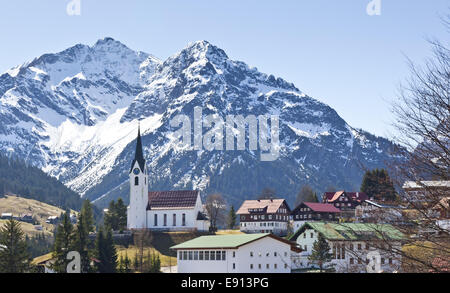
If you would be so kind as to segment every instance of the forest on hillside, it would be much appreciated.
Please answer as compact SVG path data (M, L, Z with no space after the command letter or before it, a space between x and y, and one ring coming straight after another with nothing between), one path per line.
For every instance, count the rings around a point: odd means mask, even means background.
M12 194L40 201L64 209L80 210L82 203L80 195L68 188L55 178L51 177L38 168L28 165L20 159L7 157L0 154L0 196L7 194Z

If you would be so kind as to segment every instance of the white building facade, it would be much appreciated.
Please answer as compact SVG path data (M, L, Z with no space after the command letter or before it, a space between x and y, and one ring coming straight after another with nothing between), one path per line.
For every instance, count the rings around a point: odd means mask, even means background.
M286 235L288 230L288 225L290 221L290 208L284 199L262 199L260 200L246 200L242 205L237 212L240 220L240 230L245 233L270 233L282 236Z
M203 236L173 247L177 252L177 259L178 273L291 273L291 252L293 248L292 244L286 240L270 234L236 234L234 235Z

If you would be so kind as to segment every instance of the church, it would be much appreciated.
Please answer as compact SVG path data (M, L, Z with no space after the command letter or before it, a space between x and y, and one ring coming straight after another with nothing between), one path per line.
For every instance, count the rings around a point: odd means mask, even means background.
M127 226L129 230L143 229L165 231L209 231L210 224L203 205L199 191L168 191L148 192L148 172L143 154L142 141L139 127L136 143L135 157L132 163L129 174L130 182L130 202L127 212Z

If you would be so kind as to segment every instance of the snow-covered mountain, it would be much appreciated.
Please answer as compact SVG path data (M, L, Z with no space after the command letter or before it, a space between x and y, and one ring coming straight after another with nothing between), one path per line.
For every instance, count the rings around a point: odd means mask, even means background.
M145 153L150 173L150 190L195 188L202 190L204 195L213 192L222 192L232 204L239 204L245 198L253 197L265 187L272 187L280 195L292 200L302 185L308 183L322 193L327 186L357 190L364 172L362 168L383 167L391 158L389 154L393 145L390 141L351 127L330 107L304 94L292 84L271 75L264 74L242 62L230 60L224 51L205 41L195 42L163 62L148 54L131 50L121 43L106 37L93 46L77 45L59 53L45 55L8 71L0 76L0 150L21 157L59 179L71 188L102 206L120 196L128 199L128 173L134 150L138 123L140 121ZM257 151L182 151L174 147L173 129L169 124L172 118L180 113L192 117L194 107L202 107L203 115L216 114L224 118L228 115L280 115L280 158L272 162L262 162Z

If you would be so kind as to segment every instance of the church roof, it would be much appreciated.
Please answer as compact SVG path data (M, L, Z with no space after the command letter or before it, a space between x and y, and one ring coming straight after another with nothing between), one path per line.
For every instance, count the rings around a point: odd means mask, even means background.
M140 127L139 126L138 133L138 134L136 142L136 146L135 157L132 163L130 173L131 173L136 162L138 162L140 168L142 172L144 171L145 167L145 160L143 155L142 142L140 131Z
M165 191L149 192L148 197L148 203L147 210L164 209L191 209L195 207L199 191L190 191Z

